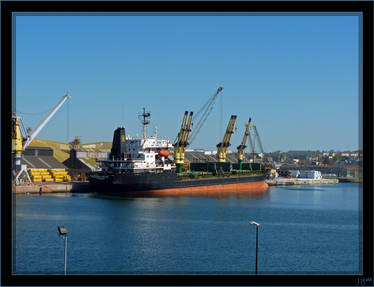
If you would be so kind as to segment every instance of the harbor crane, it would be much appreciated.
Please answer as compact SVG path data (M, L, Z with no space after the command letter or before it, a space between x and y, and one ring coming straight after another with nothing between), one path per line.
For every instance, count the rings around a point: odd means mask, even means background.
M40 132L54 115L61 107L70 96L69 92L61 98L57 104L45 118L44 118L30 135L28 133L25 138L22 136L20 128L20 119L15 113L12 117L12 151L14 159L13 168L13 173L15 176L15 184L22 184L21 177L23 174L29 182L31 182L30 178L27 171L27 165L21 165L21 160L22 154L32 141Z
M217 100L218 96L218 95L223 89L223 87L218 87L218 88L214 95L212 95L209 99L203 106L196 114L196 118L198 118L198 121L195 126L191 134L190 139L190 143L192 143L198 134L200 130L204 124L212 110Z
M237 117L236 115L232 115L229 121L223 140L220 143L216 145L217 149L217 156L218 162L226 162L226 155L227 149L230 145L230 140L233 133L235 122Z
M192 110L189 115L189 117L188 115L188 111L185 111L180 131L178 134L176 142L173 144L174 148L174 153L175 161L177 169L177 173L181 173L184 161L185 152L186 148L189 144L188 139L191 128L193 114ZM187 115L188 117L188 121L187 119Z
M222 87L218 87L216 93L212 96L209 99L197 113L196 113L198 120L191 134L190 135L192 124L193 112L190 113L188 117L188 111L185 112L180 131L173 145L174 147L174 153L175 161L177 168L177 173L181 173L184 161L186 147L193 142L196 137L207 119L213 108L218 97L218 95L223 89Z
M246 145L247 139L250 134L249 135L251 119L250 117L249 120L245 125L246 129L241 143L237 148L237 154L238 158L239 170L242 170L242 164L244 157L244 151L247 146Z
M256 140L260 148L260 152L263 154L264 152L262 144L260 138L257 128L255 124L251 125L253 126L254 133L253 138L253 142L250 136L249 137L249 141L251 146L253 158L253 163L256 163L256 155L255 157L256 151Z

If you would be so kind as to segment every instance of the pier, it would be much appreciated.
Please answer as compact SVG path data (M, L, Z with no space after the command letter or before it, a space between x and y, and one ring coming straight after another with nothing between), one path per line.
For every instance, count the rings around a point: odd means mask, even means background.
M28 185L22 185L12 186L12 193L18 194L33 193L67 193L72 192L83 193L90 192L90 186L89 182L70 182L66 183L42 183L38 184L36 183Z
M269 186L282 185L318 185L335 184L339 183L339 179L317 179L297 178L277 178L273 179L269 179L265 181Z

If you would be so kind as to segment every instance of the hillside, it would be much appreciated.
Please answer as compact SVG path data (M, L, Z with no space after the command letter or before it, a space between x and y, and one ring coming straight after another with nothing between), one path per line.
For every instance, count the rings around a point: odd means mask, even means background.
M54 141L35 138L30 144L30 146L37 147L48 147L52 148L54 152L54 156L58 161L62 162L69 158L70 147L69 144ZM95 142L97 143L92 143L82 144L81 146L81 150L86 151L103 151L107 152L110 151L112 144L111 142Z

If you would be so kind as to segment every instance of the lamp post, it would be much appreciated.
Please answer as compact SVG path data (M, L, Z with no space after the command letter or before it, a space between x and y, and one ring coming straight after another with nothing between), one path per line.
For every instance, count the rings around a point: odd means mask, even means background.
M256 259L255 274L258 274L258 228L260 225L260 224L254 221L252 221L249 223L256 226Z
M59 234L65 241L64 254L64 275L66 275L67 265L67 229L63 226L57 226Z

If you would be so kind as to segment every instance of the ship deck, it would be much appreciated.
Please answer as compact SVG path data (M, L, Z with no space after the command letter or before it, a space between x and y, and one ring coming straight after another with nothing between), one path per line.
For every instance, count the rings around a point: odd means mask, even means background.
M196 181L197 179L200 180L210 180L219 178L223 179L228 178L242 178L257 177L262 175L264 174L231 174L229 175L215 175L217 176L211 175L207 175L199 176L199 175L195 178L191 178L187 176L189 175L181 176L180 179L182 181Z

